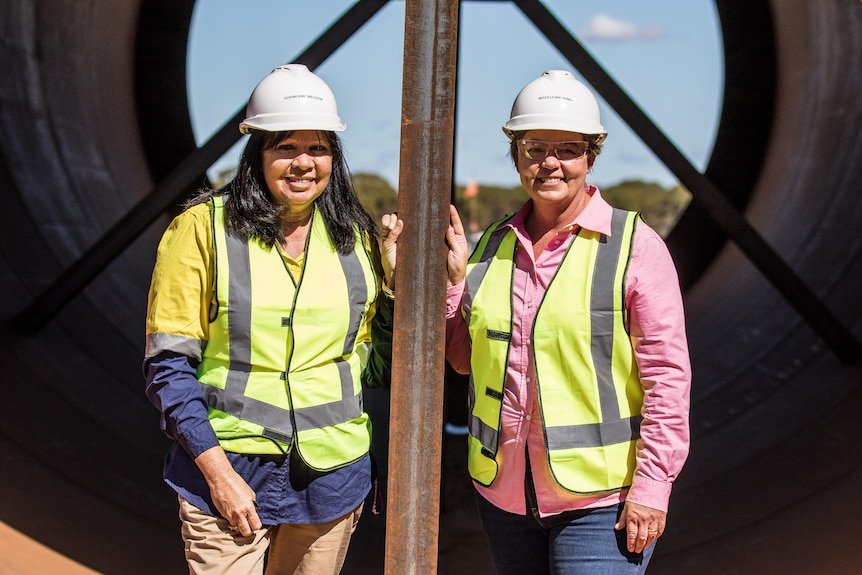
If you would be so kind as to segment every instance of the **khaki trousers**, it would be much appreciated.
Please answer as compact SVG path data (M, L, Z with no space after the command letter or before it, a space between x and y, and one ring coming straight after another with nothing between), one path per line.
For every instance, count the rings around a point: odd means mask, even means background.
M185 553L190 575L339 575L345 559L350 541L362 511L363 504L346 515L324 524L285 524L262 528L247 538L230 529L227 520L206 514L179 496L180 514Z

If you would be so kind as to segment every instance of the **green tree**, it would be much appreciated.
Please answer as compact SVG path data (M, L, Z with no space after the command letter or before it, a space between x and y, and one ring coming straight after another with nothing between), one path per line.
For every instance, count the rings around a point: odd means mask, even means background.
M647 183L640 181L626 181L602 191L602 195L611 205L623 209L642 212L645 221L663 237L668 235L690 202L692 196L682 185L666 189L654 183Z
M391 213L397 211L397 192L386 180L376 175L360 173L352 175L352 182L361 203L379 226L381 216L387 213Z

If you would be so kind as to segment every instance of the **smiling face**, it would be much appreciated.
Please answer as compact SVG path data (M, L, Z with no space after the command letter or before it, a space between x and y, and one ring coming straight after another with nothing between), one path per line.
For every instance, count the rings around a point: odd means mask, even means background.
M590 170L590 152L574 158L561 160L553 151L558 143L560 148L566 147L563 143L584 142L588 141L582 134L555 130L530 130L523 134L523 139L542 143L545 149L551 151L546 155L533 153L533 158L528 158L520 148L515 160L522 186L531 198L537 208L550 208L559 213L578 208L584 200L586 177ZM573 148L572 144L568 144L569 149Z
M284 206L287 212L293 214L302 214L311 210L312 204L323 192L328 184L332 170L332 153L331 146L324 133L311 130L302 130L289 133L273 148L262 151L263 175L273 201Z

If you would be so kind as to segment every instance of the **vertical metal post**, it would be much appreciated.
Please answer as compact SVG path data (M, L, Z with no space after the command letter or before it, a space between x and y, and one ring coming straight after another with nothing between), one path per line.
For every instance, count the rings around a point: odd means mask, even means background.
M399 240L394 328L385 563L385 573L403 575L436 574L440 491L445 335L446 232L451 189L458 20L458 0L406 0L406 5L398 214L405 222L405 231Z

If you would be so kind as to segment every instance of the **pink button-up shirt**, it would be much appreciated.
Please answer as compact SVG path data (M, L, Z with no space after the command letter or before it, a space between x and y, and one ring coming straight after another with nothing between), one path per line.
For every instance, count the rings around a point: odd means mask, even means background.
M636 468L631 489L602 496L581 496L565 490L555 482L548 467L539 397L535 385L532 345L532 328L536 313L554 274L579 227L610 235L612 209L594 186L586 186L591 200L571 224L571 231L563 232L534 260L532 241L525 229L525 221L533 206L529 200L507 224L516 231L518 242L515 259L511 347L504 393L498 453L499 473L489 488L474 483L482 496L499 508L515 514L526 514L524 481L527 449L540 516L548 516L569 510L612 505L625 499L666 512L672 484L680 472L689 451L689 394L691 377L682 301L675 267L663 241L656 232L641 222L636 229L627 276L625 302L628 312L631 339L645 396L642 412L641 437L637 443ZM466 281L447 291L447 359L458 373L469 373L471 347L466 323L459 309Z

